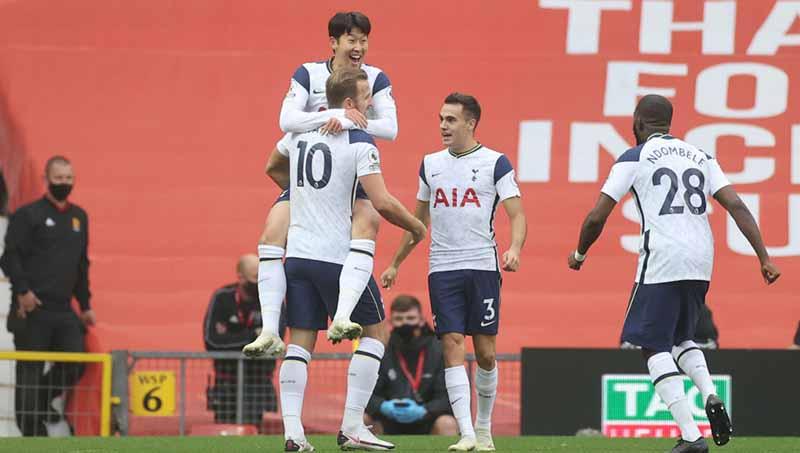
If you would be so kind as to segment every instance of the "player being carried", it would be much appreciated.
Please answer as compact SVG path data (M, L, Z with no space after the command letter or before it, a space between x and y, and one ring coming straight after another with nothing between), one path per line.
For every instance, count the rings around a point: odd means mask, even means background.
M286 133L299 133L322 128L323 132L335 134L345 129L361 128L375 137L392 140L396 137L398 131L396 108L389 79L380 69L364 64L371 27L369 19L361 12L341 12L334 15L328 23L328 34L333 57L326 61L305 63L298 68L291 79L289 91L284 99L280 115L280 127ZM271 209L258 245L259 265L258 289L264 326L261 334L255 341L245 346L243 351L247 356L279 355L285 347L278 334L280 311L286 290L286 280L283 259L290 219L289 204L289 182L283 170L287 164L287 158L281 154L273 152L267 165L267 174L284 190ZM344 339L356 339L361 334L361 326L350 321L350 316L360 296L372 277L373 258L380 217L359 185L354 207L350 247L341 276L338 310L328 336L335 344ZM341 68L361 68L367 73L373 103L365 113L353 108L328 108L325 83L331 72Z
M708 446L692 416L678 368L688 375L700 391L716 445L725 445L734 431L723 403L718 397L703 354L693 341L699 310L704 303L712 272L714 244L707 213L711 195L730 214L757 254L763 278L769 285L778 279L780 272L771 262L755 220L728 181L716 159L688 143L669 135L673 109L668 99L658 95L647 95L640 100L634 113L633 128L637 146L624 152L613 166L596 204L583 223L577 248L568 258L569 268L580 271L590 247L597 240L610 213L624 195L631 191L639 211L641 226L640 257L623 327L622 340L641 347L654 387L680 428L681 436L672 453L699 453L708 451Z
M494 451L491 433L491 417L497 391L496 338L499 323L501 274L497 254L493 224L497 204L502 203L511 221L511 246L503 255L503 270L512 272L518 270L520 252L526 237L526 222L513 169L507 157L478 143L474 135L481 116L481 107L474 97L454 92L446 98L440 112L440 130L443 144L448 148L425 156L419 171L419 186L415 216L431 227L431 241L428 283L435 328L443 343L445 363L445 382L453 411L462 438L448 449L452 451ZM476 423L472 424L469 380L464 364L466 335L472 336L478 364L474 382L478 399ZM395 283L400 265L417 243L406 233L390 266L381 276L383 287L390 287Z
M316 342L317 331L326 328L328 315L333 316L340 302L339 278L350 249L351 219L355 187L360 182L378 213L392 223L410 232L414 242L420 241L426 235L426 227L400 204L386 189L380 170L379 152L369 134L358 129L334 135L317 131L298 134L289 134L279 142L276 151L289 156L288 179L291 185L291 220L288 232L288 247L285 265L287 280L287 319L291 340L280 370L280 395L286 442L286 451L314 451L305 437L301 419L303 399L308 374L307 367ZM347 374L347 393L343 419L337 442L342 449L388 450L394 448L392 444L376 438L363 424L364 410L373 392L388 335L385 328L383 303L377 286L372 279L366 290L358 296L352 315L353 320L363 326L363 335L353 356ZM335 71L326 81L326 94L329 105L334 108L352 108L364 113L369 105L372 91L365 71L353 68L343 68Z

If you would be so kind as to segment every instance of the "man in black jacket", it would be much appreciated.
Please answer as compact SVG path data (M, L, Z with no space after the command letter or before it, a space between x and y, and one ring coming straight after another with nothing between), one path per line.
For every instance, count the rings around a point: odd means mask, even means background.
M47 194L39 200L21 207L11 215L5 241L5 250L0 262L3 271L10 278L12 289L12 300L7 321L8 330L13 334L16 350L84 352L84 327L95 324L95 316L90 306L88 243L88 218L86 212L78 206L67 201L74 182L74 174L70 161L61 156L54 156L48 160L45 169L45 178L48 185ZM82 365L71 363L56 363L43 375L43 362L20 362L16 366L17 389L15 405L19 429L25 436L46 435L45 421L56 422L61 418L51 407L52 400L74 385L83 373ZM70 305L73 296L78 302L82 312L77 316Z
M367 414L373 419L366 422L374 424L376 432L390 434L414 434L457 435L457 423L452 415L444 378L444 365L441 344L423 318L420 302L412 296L400 295L392 303L390 317L393 327L390 339L380 367L378 380L367 408Z
M233 351L240 352L243 346L253 341L261 331L262 320L258 295L257 278L259 261L256 255L249 254L241 257L237 265L238 282L220 288L213 295L204 319L204 340L207 351ZM275 360L245 360L244 365L242 423L254 425L261 430L263 411L277 412L276 392L272 381L275 364ZM208 389L208 407L215 413L215 423L236 423L236 408L238 360L220 359L214 361L214 385Z

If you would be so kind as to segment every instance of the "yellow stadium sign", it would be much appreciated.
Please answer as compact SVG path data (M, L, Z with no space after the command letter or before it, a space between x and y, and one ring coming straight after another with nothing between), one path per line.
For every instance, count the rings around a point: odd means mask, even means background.
M155 416L164 416L173 415L175 411L175 399L176 379L174 371L143 371L134 373L129 377L130 391L130 410L134 415Z

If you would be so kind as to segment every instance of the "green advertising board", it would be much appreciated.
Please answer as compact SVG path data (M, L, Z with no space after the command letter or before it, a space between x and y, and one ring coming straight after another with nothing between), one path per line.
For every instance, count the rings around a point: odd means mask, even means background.
M609 437L678 437L680 433L667 408L655 391L649 375L641 374L608 374L602 376L602 432ZM710 435L710 428L706 416L701 394L688 377L682 376L683 381L692 414L704 436ZM719 396L723 401L732 418L732 383L730 375L713 375L712 380Z

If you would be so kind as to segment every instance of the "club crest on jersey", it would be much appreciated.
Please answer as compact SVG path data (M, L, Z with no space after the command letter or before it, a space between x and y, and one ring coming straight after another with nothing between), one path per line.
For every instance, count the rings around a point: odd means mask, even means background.
M481 204L476 192L473 188L468 188L464 191L463 196L459 198L458 188L453 188L451 191L451 196L449 199L444 190L438 187L435 194L434 207L435 208L441 204L445 207L460 207L462 208L472 203L476 207L480 208Z
M473 176L472 179L473 182L477 180L477 176L479 171L478 169L472 169Z

